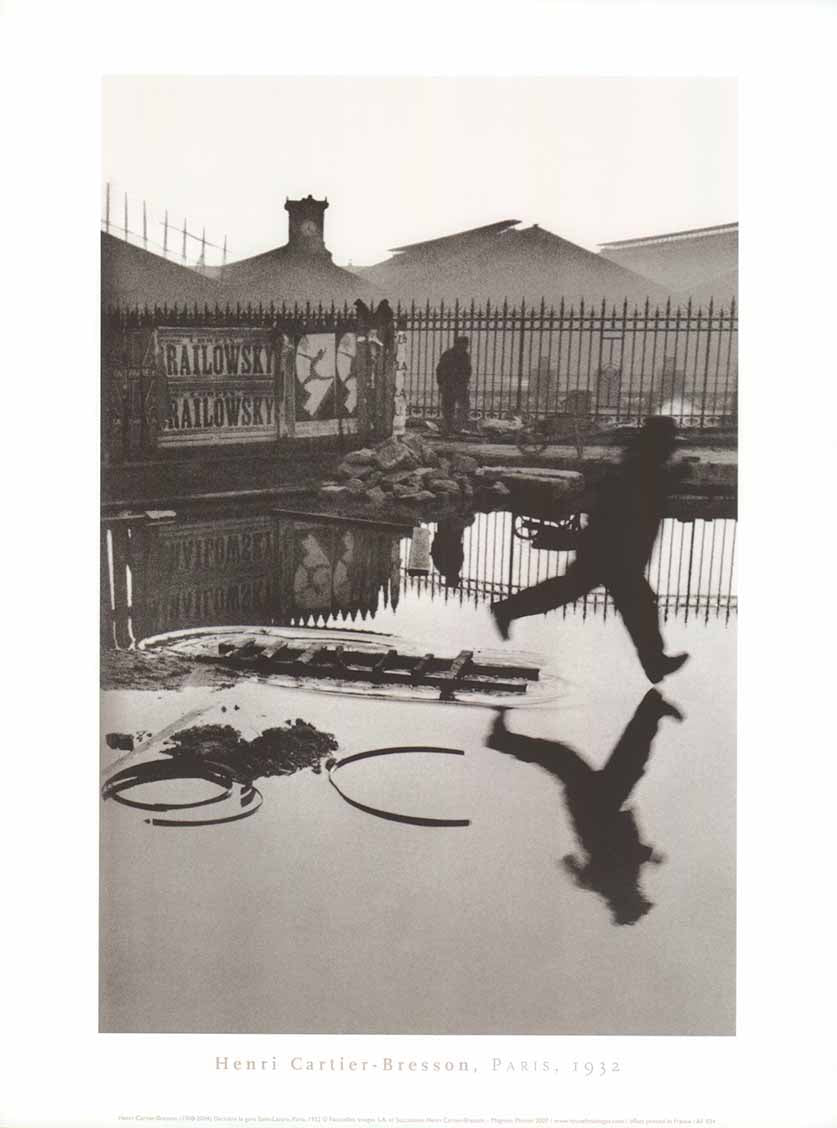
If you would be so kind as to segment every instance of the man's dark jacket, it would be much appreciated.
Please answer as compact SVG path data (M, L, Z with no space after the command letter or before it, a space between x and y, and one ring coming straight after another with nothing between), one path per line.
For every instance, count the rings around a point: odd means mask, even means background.
M469 352L452 347L441 354L436 370L437 381L441 389L452 388L463 385L471 376L471 365Z

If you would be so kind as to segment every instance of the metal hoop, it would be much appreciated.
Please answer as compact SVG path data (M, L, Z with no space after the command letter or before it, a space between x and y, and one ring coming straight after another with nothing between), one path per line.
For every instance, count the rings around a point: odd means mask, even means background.
M471 819L444 819L407 815L376 808L353 799L344 793L334 779L334 774L341 768L353 762L380 756L407 753L425 753L464 756L464 750L423 746L399 746L365 751L345 757L333 764L329 771L329 782L346 802L360 810L381 818L406 824L433 827L461 827L470 825Z

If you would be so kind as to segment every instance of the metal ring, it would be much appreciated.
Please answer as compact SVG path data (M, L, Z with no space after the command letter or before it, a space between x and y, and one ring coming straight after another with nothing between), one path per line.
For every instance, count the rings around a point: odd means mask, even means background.
M244 819L256 813L262 805L263 797L260 791L251 784L247 785L240 784L241 790L239 795L240 805L243 809L233 814L207 819L173 819L155 818L144 820L154 826L179 827L197 827L219 825Z
M150 761L121 770L107 780L102 789L103 798L110 799L133 808L152 811L163 811L194 808L221 802L231 796L235 782L233 774L214 764L192 761L184 762L180 757L169 761ZM174 779L201 779L219 786L222 791L206 799L187 802L149 803L123 797L122 792L143 784Z
M380 818L412 825L435 827L461 827L470 825L471 819L445 819L407 815L376 808L353 799L344 793L334 779L334 774L341 768L353 762L380 756L407 753L425 753L464 756L464 750L423 746L399 746L365 751L345 757L333 764L329 771L329 781L341 797L353 807Z
M144 821L154 826L187 827L218 825L244 819L256 813L263 803L263 796L250 780L239 778L226 766L210 761L185 761L180 756L170 761L150 761L119 771L106 782L102 789L103 799L111 798L125 806L157 813L183 812L213 805L232 799L236 788L239 808L235 813L207 818L149 818ZM144 783L176 779L201 779L219 786L222 790L210 798L184 803L146 803L124 797L122 792Z

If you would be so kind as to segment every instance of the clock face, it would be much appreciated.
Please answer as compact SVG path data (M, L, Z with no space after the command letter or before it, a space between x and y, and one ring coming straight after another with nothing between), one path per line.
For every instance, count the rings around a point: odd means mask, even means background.
M300 226L300 231L303 236L307 237L311 237L318 234L318 229L316 223L310 219L302 222Z

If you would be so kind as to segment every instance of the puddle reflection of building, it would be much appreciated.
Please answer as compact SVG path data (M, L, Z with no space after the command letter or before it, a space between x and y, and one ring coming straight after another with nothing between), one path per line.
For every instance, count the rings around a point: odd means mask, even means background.
M246 516L191 519L163 522L117 520L103 527L101 547L101 634L103 647L129 648L134 642L153 635L194 627L242 624L301 625L374 616L381 605L397 608L401 585L398 536L386 531L260 514Z
M575 750L560 742L511 733L506 727L504 711L499 710L486 742L488 747L542 767L562 783L567 806L578 842L584 853L582 860L575 855L568 855L561 861L578 886L598 893L608 905L615 925L634 924L654 906L641 891L640 882L642 866L649 863L658 864L664 860L651 846L642 842L634 813L623 806L645 770L660 721L666 715L682 721L682 714L655 690L650 690L644 697L603 768L595 771Z

